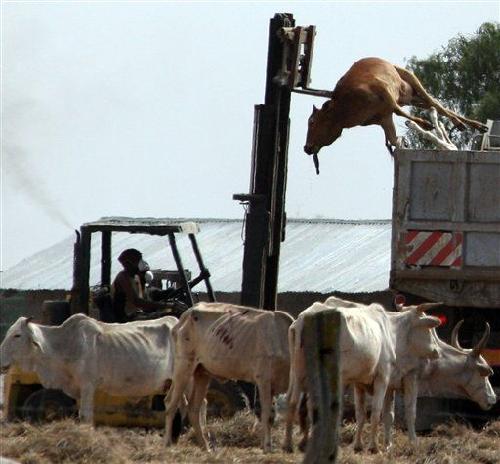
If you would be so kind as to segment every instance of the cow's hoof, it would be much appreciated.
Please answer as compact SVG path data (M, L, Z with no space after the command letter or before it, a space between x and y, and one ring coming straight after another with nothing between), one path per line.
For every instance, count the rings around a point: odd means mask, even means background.
M298 449L302 452L305 452L307 445L307 440L301 440L298 445Z
M290 444L284 444L282 448L282 450L286 453L293 453L293 446Z
M376 454L380 452L380 450L378 446L372 446L374 445L370 446L368 450L369 450L370 453L375 454Z
M266 454L271 453L272 451L272 446L271 444L267 444L263 446L263 453Z
M354 452L363 452L363 445L359 443L355 443L353 446Z

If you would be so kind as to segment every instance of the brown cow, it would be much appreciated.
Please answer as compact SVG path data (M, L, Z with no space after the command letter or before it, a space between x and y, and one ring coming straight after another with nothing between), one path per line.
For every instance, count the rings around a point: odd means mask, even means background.
M287 342L288 330L293 321L292 317L286 313L278 311L266 311L224 303L206 303L202 302L183 313L172 333L176 353L172 385L165 400L166 444L172 445L172 422L179 403L189 381L194 379L194 387L188 402L188 415L198 441L203 448L209 450L208 435L200 414L200 405L206 394L211 377L222 379L240 380L255 383L258 387L262 410L262 444L264 452L271 451L271 413L273 396L287 390L290 365Z
M363 58L354 63L344 76L340 79L331 95L331 99L324 103L320 110L314 107L313 112L309 119L307 138L304 150L307 154L315 156L315 161L317 165L317 154L322 147L332 144L341 134L343 129L360 125L363 126L376 124L381 126L385 133L386 145L392 154L392 147L401 147L402 139L397 137L393 119L393 113L413 121L427 131L434 127L429 121L413 116L400 107L407 105L412 105L428 109L434 106L440 114L447 117L462 131L467 125L484 132L487 126L477 121L468 119L445 108L428 94L416 76L407 70L379 58Z

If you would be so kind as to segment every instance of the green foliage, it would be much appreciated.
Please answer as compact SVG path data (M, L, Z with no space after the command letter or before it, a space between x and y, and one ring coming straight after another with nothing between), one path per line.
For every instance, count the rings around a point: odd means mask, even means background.
M461 34L453 38L438 52L433 54L426 59L419 59L414 56L409 60L407 68L416 74L430 94L439 100L445 106L467 117L484 122L488 119L500 119L500 23L483 23L475 35L468 37ZM466 147L473 135L471 129L460 133L454 129L451 134L453 142L462 148ZM406 135L412 147L424 147L425 143L414 133L409 131ZM452 124L446 120L445 125L448 131L452 130ZM422 116L422 110L415 109L411 113Z

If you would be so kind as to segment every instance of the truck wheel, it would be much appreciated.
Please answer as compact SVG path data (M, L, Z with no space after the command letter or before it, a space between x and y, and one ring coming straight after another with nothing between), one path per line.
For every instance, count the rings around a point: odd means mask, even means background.
M210 417L214 417L230 418L238 411L248 407L248 400L239 386L234 382L229 382L221 383L213 379L212 380L207 393L207 399L208 403L207 408L207 415Z
M21 409L21 415L24 420L32 422L47 422L75 416L77 412L76 401L69 397L59 390L43 388L32 393L25 401Z

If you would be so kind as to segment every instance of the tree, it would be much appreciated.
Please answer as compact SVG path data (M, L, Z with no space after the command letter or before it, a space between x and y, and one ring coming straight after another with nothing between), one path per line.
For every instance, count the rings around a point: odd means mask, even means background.
M408 61L407 68L415 73L429 93L447 107L465 116L484 122L488 119L500 119L500 23L492 23L488 22L481 25L476 34L471 37L467 37L461 34L453 38L438 52L431 55L426 59L419 59L414 56ZM469 130L462 132L453 129L453 125L447 120L443 120L445 125L454 143L460 148L465 148L474 134ZM410 146L422 148L426 145L415 132L407 132L406 136L410 141ZM415 109L411 112L416 115L422 115L422 110Z

